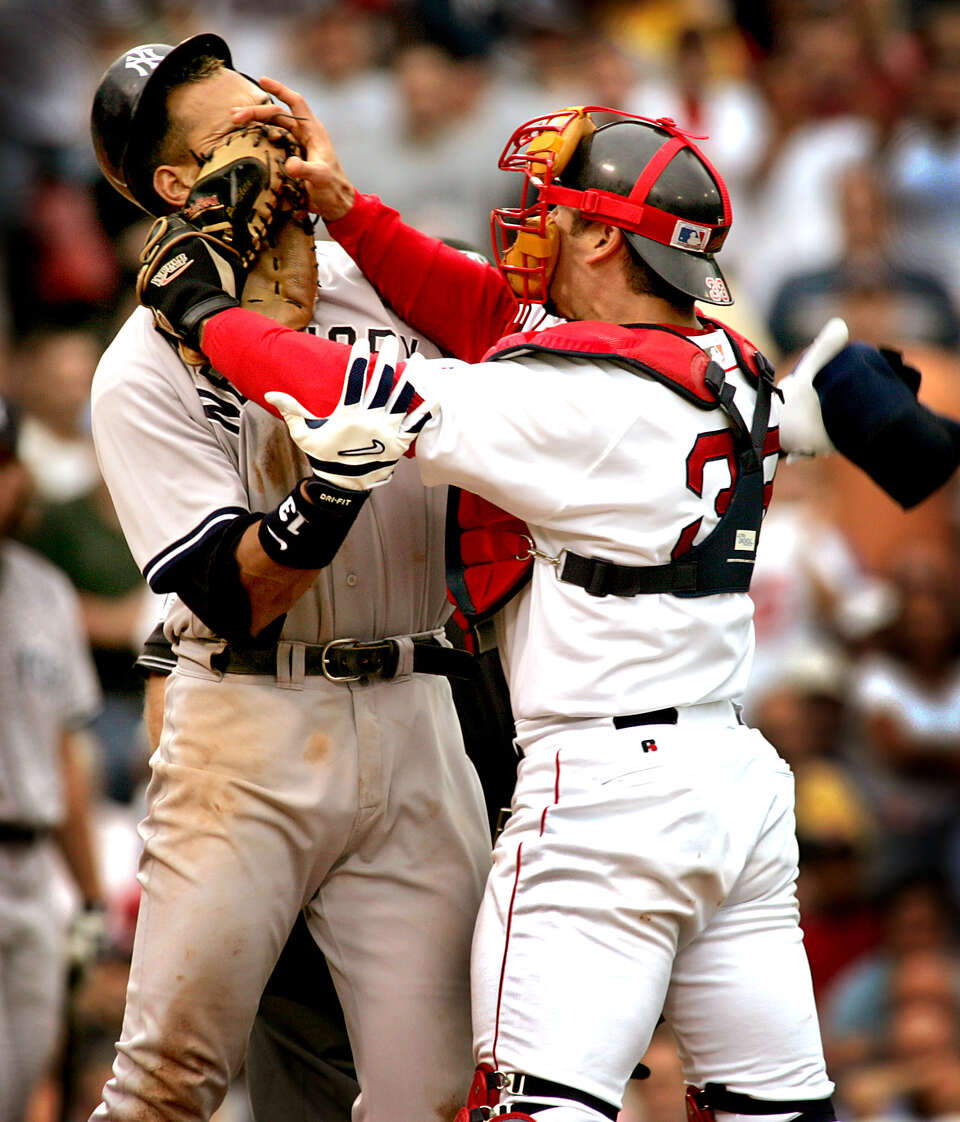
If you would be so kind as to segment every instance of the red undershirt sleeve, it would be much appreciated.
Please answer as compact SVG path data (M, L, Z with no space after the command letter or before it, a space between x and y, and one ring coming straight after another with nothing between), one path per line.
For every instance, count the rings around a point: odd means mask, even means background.
M280 414L263 399L266 392L276 391L288 393L316 416L329 416L339 403L350 350L349 346L287 328L262 315L240 308L232 308L213 316L206 322L203 332L203 350L216 370L226 378L245 396L261 405L276 417Z
M469 362L479 361L488 349L510 329L519 308L505 280L494 267L470 258L463 253L404 224L398 212L385 205L377 196L357 194L353 208L341 218L326 224L331 235L345 248L381 297L399 317L451 355Z

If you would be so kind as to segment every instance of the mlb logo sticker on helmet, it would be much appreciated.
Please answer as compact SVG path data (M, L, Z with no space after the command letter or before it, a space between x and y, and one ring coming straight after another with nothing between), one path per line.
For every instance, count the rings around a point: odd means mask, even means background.
M680 219L676 224L669 245L688 250L703 252L709 240L711 233L711 228L691 223Z

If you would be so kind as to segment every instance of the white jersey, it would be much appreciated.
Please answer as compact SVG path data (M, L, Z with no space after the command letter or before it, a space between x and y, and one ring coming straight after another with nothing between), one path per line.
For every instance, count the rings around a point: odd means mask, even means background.
M84 631L76 593L65 575L46 559L17 543L5 541L0 547L0 823L50 828L61 823L64 810L59 746L64 731L88 722L100 707L100 691Z
M732 484L727 460L710 458L702 435L728 429L724 414L700 410L660 383L604 361L540 354L520 362L508 360L473 366L451 360L408 363L407 371L422 396L441 400L439 415L418 437L417 460L426 484L451 483L477 493L526 521L539 550L556 558L564 549L628 565L664 565L685 528L702 518L694 543L700 541L717 525L717 495ZM500 614L500 641L520 736L543 729L558 718L591 718L738 698L746 686L753 649L752 602L747 594L718 594L695 598L655 595L592 597L581 588L558 580L555 566L538 559L531 583ZM722 362L744 418L751 419L757 394L737 368L726 336L716 331L693 340ZM776 467L775 453L764 460L765 478L771 480ZM777 425L778 404L774 401L769 426ZM702 469L701 495L691 475Z
M311 469L289 437L284 423L245 398L210 368L187 367L154 327L151 312L137 308L101 358L92 388L93 431L100 463L131 551L151 586L162 589L165 569L225 522L246 511L271 511ZM430 631L442 625L448 613L443 566L445 492L424 490L414 463L403 460L390 487L373 491L337 556L287 614L282 633L284 639L315 643L338 637L365 639ZM386 308L340 245L318 243L319 291L312 324L306 330L340 342L353 343L357 330L365 330L374 351L392 333L401 339L401 354L439 355L437 348L416 334ZM214 638L202 621L177 601L166 618L168 638Z

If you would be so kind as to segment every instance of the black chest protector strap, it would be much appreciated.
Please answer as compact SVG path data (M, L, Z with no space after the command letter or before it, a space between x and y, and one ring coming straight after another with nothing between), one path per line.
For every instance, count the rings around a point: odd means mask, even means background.
M592 596L631 596L666 592L684 598L731 592L746 592L749 588L764 507L763 450L766 439L773 390L772 369L766 364L760 364L761 374L757 382L757 396L752 425L749 429L734 401L735 388L727 383L721 366L711 363L705 379L731 426L736 460L735 478L729 503L710 535L670 563L654 566L629 566L565 551L558 564L558 579L582 587Z

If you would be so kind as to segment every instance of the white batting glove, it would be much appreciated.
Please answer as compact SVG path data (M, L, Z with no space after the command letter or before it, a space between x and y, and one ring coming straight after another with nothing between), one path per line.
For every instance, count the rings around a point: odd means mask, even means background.
M264 398L280 412L294 441L306 455L316 476L335 486L350 490L367 490L388 482L397 463L431 415L430 408L424 403L408 414L408 408L417 390L405 376L393 385L398 358L398 340L392 336L381 347L375 376L366 384L372 360L367 341L359 341L352 347L340 402L329 418L317 418L290 395L278 392L267 392Z
M803 455L828 454L836 450L827 433L822 420L819 398L813 385L814 376L844 348L849 338L848 326L840 317L831 318L803 353L792 371L777 384L784 398L780 427L780 443L784 452Z

